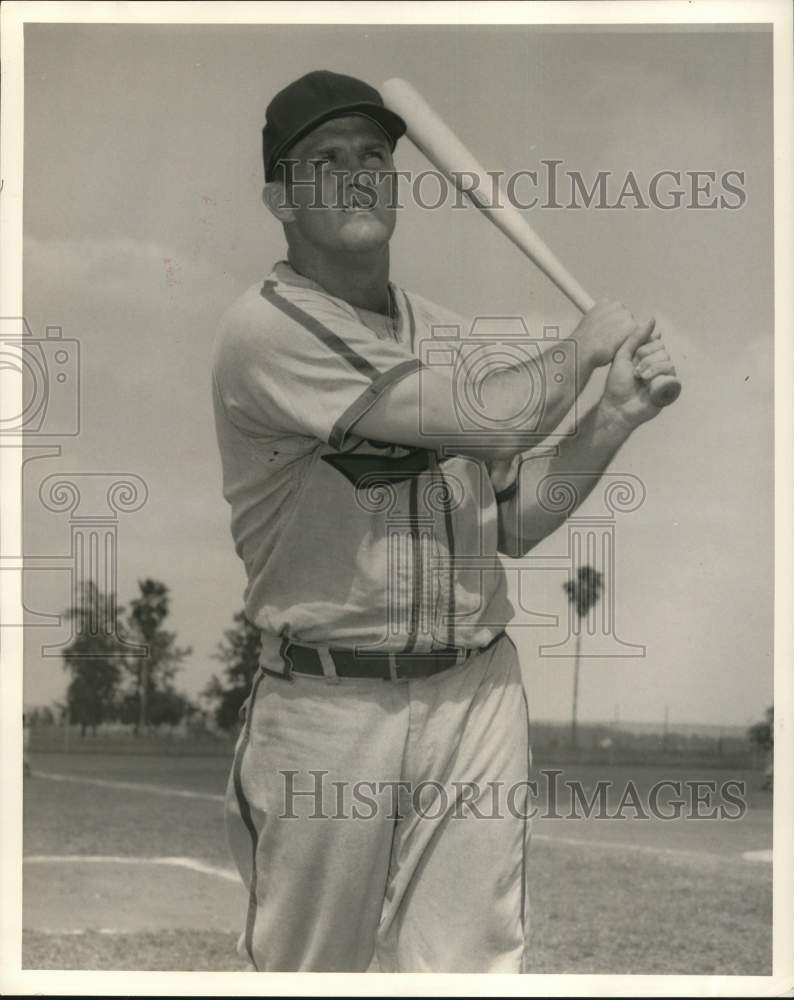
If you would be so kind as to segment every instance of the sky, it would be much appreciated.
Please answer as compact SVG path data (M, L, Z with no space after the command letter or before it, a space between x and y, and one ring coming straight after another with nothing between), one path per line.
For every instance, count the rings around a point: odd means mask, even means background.
M70 552L69 516L44 509L37 491L52 473L131 473L145 480L149 496L140 511L118 515L118 596L126 604L145 576L163 580L172 592L171 626L193 651L178 684L194 696L219 667L211 655L242 601L245 574L232 546L210 404L210 357L218 319L231 302L284 255L283 236L261 204L260 132L266 105L277 90L310 69L327 68L378 83L397 75L412 82L489 169L511 173L556 158L591 181L599 170L634 174L643 186L659 170L744 171L746 200L740 209L532 209L525 215L590 292L623 300L639 316L656 315L685 387L679 402L630 438L610 470L639 477L647 493L640 509L617 517L614 581L616 629L623 641L645 645L645 657L582 659L580 719L662 721L734 725L756 721L772 699L772 592L773 570L771 35L764 31L556 30L525 26L184 26L27 24L25 31L24 313L36 337L52 324L80 343L81 428L78 436L60 439L61 456L28 462L24 485L26 554L57 558ZM523 315L535 337L546 323L570 334L579 314L475 209L426 211L409 204L401 214L392 246L392 280L465 315ZM567 614L563 568L525 573L521 604L561 622L537 628L520 608L514 626L534 718L563 721L569 717L573 660L541 656L538 648L566 638ZM67 639L66 626L26 630L25 704L61 699L67 681L59 659L41 657L40 647ZM69 603L69 573L54 568L27 573L25 603L33 612L57 614ZM564 527L531 553L539 568L566 551ZM400 169L425 169L423 157L404 138L395 151ZM601 512L597 493L581 512Z

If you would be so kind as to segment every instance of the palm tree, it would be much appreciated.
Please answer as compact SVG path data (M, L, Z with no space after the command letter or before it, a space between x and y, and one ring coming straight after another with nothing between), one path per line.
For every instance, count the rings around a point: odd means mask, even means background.
M571 744L573 749L577 749L577 717L582 620L598 602L603 584L603 574L588 565L578 567L576 579L569 579L563 586L569 601L574 606L578 620L578 627L576 631L576 647L574 673L571 731Z

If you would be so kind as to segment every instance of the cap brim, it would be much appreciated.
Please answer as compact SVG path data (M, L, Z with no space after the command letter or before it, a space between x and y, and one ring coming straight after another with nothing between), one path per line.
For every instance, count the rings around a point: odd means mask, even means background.
M336 118L357 115L368 119L381 128L390 140L392 151L397 141L407 130L406 124L400 116L383 106L372 103L359 103L334 109L320 115L303 125L292 135L285 139L271 155L266 169L266 180L273 180L272 175L275 167L293 145L323 123Z

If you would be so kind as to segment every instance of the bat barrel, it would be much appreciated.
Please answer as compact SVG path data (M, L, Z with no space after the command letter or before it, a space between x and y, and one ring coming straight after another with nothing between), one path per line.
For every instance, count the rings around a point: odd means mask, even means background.
M407 135L428 160L525 254L584 314L595 304L592 297L569 272L514 205L505 199L500 190L496 205L480 200L470 186L464 185L464 178L482 178L486 176L484 168L449 127L436 113L410 83L396 77L383 83L380 92L386 106L403 118L407 127ZM656 376L648 386L652 403L661 408L677 400L682 384L673 376Z

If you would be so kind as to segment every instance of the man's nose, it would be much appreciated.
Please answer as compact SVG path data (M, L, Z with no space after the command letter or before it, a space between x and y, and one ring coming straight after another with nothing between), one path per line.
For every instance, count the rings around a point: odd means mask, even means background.
M367 169L363 158L356 155L350 155L337 161L334 171L338 187L344 191L359 187L366 186L366 178L371 177L372 171Z

